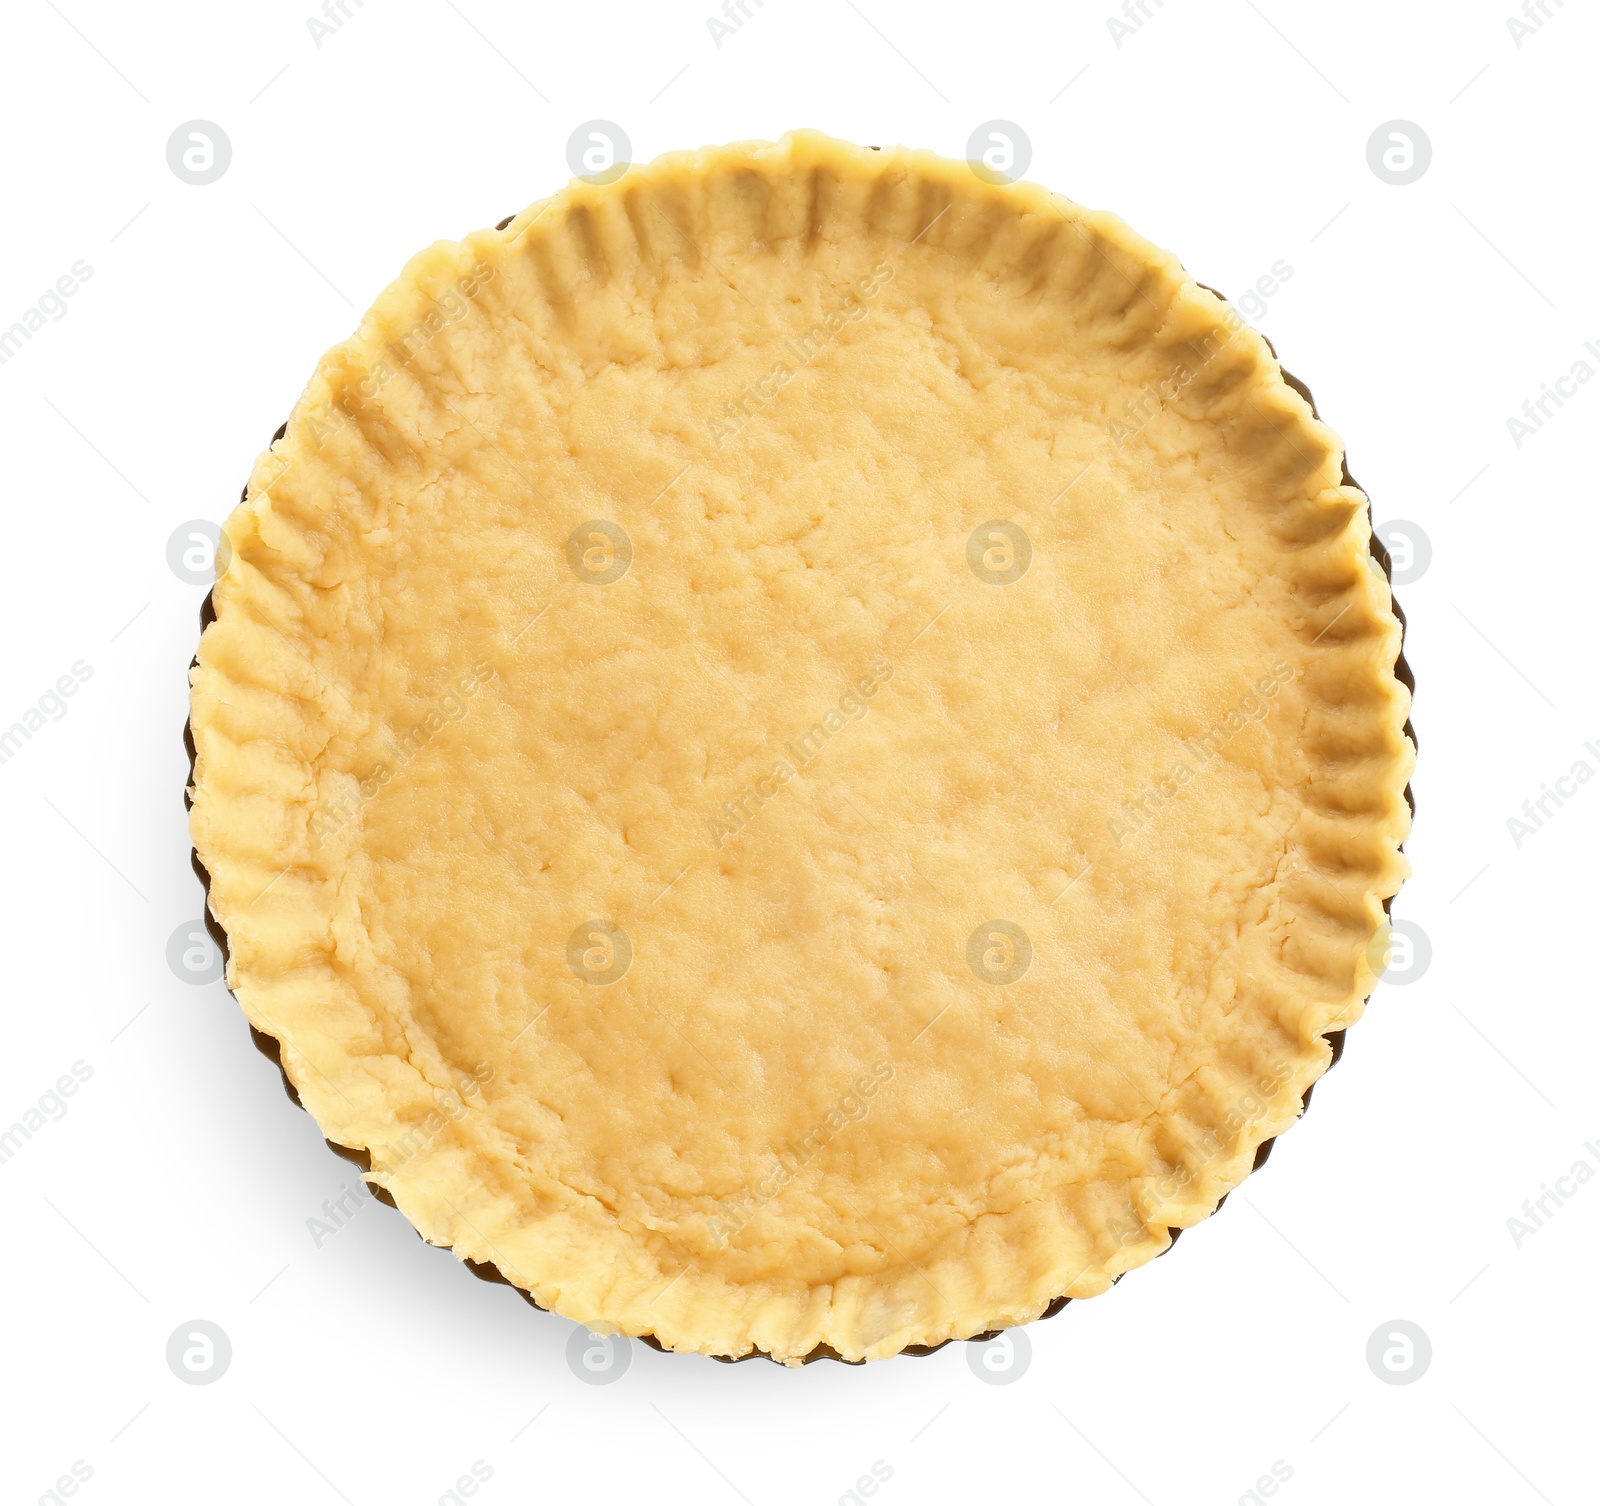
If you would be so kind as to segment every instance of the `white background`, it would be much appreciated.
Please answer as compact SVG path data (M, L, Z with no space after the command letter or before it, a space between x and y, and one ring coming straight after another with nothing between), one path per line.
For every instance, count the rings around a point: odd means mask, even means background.
M836 1503L877 1460L894 1472L874 1501L1236 1502L1282 1460L1281 1503L1593 1501L1596 1183L1516 1245L1506 1220L1581 1157L1600 1170L1593 906L1600 788L1588 785L1518 848L1506 821L1600 739L1594 667L1597 382L1517 448L1505 421L1600 340L1594 278L1595 16L1569 4L1516 46L1503 4L1170 0L1116 46L1101 5L936 7L899 0L767 0L719 50L706 27L711 0L534 9L498 0L370 0L318 48L303 0L243 5L15 0L4 11L2 328L80 259L93 276L0 370L6 525L0 725L17 718L78 660L94 675L0 771L8 980L0 1127L21 1116L78 1060L93 1078L2 1167L0 1478L6 1500L32 1503L81 1460L83 1502L437 1502L477 1460L494 1473L475 1499ZM168 569L168 537L189 519L220 521L317 360L418 247L498 220L564 183L569 134L595 116L622 123L638 157L812 125L863 143L908 142L962 157L976 125L1003 116L1032 138L1031 178L1121 216L1235 299L1278 260L1294 269L1257 321L1345 439L1379 521L1411 520L1431 539L1432 565L1404 590L1420 746L1412 879L1394 911L1431 939L1432 966L1402 987L1386 980L1306 1119L1218 1215L1108 1294L1031 1328L1032 1364L1003 1386L974 1375L967 1345L866 1367L735 1365L635 1350L614 1385L582 1385L565 1359L573 1326L480 1282L376 1205L317 1248L306 1223L354 1175L287 1099L220 982L196 987L168 967L167 938L200 913L181 800L186 680L203 592ZM234 1359L214 1385L181 1385L165 1363L168 1335L198 1317L227 1331ZM226 175L198 188L168 170L167 138L195 117L221 124L234 148ZM1368 169L1369 136L1395 117L1421 124L1435 155L1419 182L1393 187ZM1369 1334L1402 1317L1431 1337L1432 1365L1411 1385L1382 1384L1365 1362Z

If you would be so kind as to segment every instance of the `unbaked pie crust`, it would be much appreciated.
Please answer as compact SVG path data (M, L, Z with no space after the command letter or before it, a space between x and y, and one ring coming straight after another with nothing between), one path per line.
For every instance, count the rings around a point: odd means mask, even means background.
M369 1173L428 1240L501 1272L542 1306L598 1328L718 1356L875 1358L1014 1325L1107 1287L1209 1213L1296 1115L1381 967L1384 905L1405 876L1408 693L1395 674L1402 632L1337 440L1229 307L1115 218L918 151L862 149L810 134L663 157L605 184L576 183L503 225L420 253L318 370L225 528L229 548L192 678L193 840L230 947L228 982L330 1140L370 1155Z

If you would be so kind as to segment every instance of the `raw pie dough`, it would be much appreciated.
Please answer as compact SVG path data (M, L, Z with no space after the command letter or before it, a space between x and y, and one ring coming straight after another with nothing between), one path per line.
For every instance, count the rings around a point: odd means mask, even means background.
M368 1152L379 1183L428 1240L489 1264L556 1313L682 1351L874 1358L1030 1321L1063 1296L1092 1297L1217 1207L1331 1060L1325 1034L1355 1022L1382 962L1383 903L1405 876L1408 693L1394 675L1401 633L1339 445L1229 308L1117 219L918 151L861 149L811 134L663 157L603 185L578 182L505 224L420 253L317 372L225 529L230 550L192 678L193 839L231 948L228 981L330 1139Z

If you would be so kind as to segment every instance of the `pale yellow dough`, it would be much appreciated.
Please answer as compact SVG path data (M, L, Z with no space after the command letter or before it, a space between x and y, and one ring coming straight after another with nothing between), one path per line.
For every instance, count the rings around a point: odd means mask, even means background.
M1092 1297L1214 1209L1330 1061L1324 1034L1356 1021L1381 963L1383 903L1405 876L1408 693L1393 675L1401 634L1336 437L1286 384L1266 345L1167 255L1111 217L918 151L860 149L810 134L663 157L602 186L578 182L506 225L423 251L321 365L225 529L232 550L193 674L194 841L231 946L229 982L331 1140L371 1152L372 1174L427 1239L499 1269L558 1314L690 1352L874 1358L1033 1319L1058 1296Z

